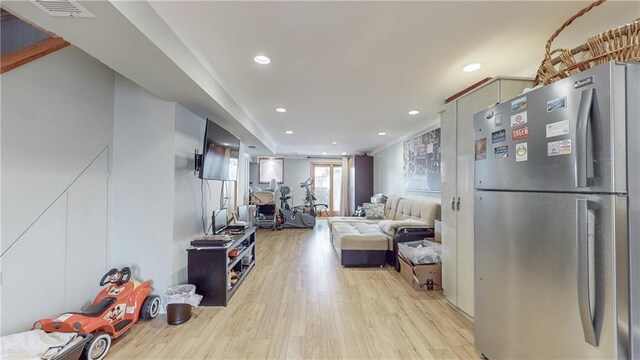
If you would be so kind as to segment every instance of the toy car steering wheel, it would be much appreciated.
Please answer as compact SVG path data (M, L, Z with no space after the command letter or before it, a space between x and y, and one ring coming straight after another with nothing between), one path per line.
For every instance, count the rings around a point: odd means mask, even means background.
M131 277L131 271L129 267L125 267L120 270L120 272L117 268L113 268L106 273L103 277L100 282L100 287L110 283L114 283L119 286L129 281Z

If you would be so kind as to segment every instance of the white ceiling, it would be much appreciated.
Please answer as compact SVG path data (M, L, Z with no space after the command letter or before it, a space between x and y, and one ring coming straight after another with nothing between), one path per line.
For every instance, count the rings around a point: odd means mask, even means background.
M445 98L485 77L499 75L532 76L541 60L546 39L562 22L588 3L582 2L226 2L202 1L112 1L80 1L97 17L90 20L48 16L27 1L3 1L3 6L31 22L61 36L127 77L164 99L178 102L200 115L214 118L249 144L258 145L258 153L277 153L297 156L365 152L382 148L436 124ZM640 1L609 1L577 21L556 40L555 46L572 47L583 42L587 36L640 17ZM462 65L479 61L485 66L478 72L462 73ZM271 65L261 67L252 60L257 53L272 57ZM412 109L422 110L421 115L409 116L406 112ZM282 106L289 110L283 114L274 110ZM386 131L388 136L378 137L378 131ZM285 135L284 130L293 130L295 135Z
M251 118L261 124L273 139L280 154L336 155L343 151L350 153L372 150L427 127L437 121L445 98L485 77L499 75L532 76L541 60L546 40L559 25L588 3L584 2L311 2L223 2L201 1L151 1L152 6ZM555 46L572 47L583 42L587 36L630 21L640 16L640 1L607 2L576 22L557 39ZM475 73L463 73L460 68L471 62L482 62L483 68ZM252 58L259 54L270 56L272 63L266 66L257 65ZM412 109L420 109L421 115L410 116L406 113ZM276 107L286 107L284 115L275 111ZM388 133L385 137L376 135L380 130ZM295 135L286 135L284 130L293 130Z

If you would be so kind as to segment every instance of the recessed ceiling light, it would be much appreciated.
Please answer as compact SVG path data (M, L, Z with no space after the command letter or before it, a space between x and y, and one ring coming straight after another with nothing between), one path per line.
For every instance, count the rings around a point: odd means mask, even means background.
M229 144L227 143L223 143L224 146L229 146Z
M333 141L332 144L335 145L338 143L335 141Z
M272 61L267 56L261 55L257 55L259 56L254 57L254 61L259 64L265 65L270 63Z
M477 63L473 63L466 65L463 67L463 71L466 72L472 72L480 69L481 68L481 64Z
M420 111L416 110L412 110L407 113L410 115L416 115L420 113Z
M322 152L322 155L327 155L327 153L326 152Z
M346 155L347 153L346 152L342 152L341 155Z
M289 134L293 134L293 131L289 130L285 131L285 133L291 135Z
M379 136L383 136L387 134L386 132L379 132L378 134Z
M275 109L277 110L275 111L282 113L286 112L287 110L284 108L280 107Z

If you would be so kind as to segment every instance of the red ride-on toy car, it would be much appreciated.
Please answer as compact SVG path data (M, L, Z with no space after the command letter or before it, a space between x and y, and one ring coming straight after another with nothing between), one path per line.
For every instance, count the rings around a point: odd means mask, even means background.
M111 284L97 295L91 306L81 311L64 313L55 319L42 319L33 324L33 329L41 329L47 332L66 332L89 333L93 334L93 338L86 346L83 353L83 359L90 360L100 360L105 357L110 347L112 338L117 338L136 324L140 318L145 319L152 319L156 317L160 308L160 296L151 295L151 281L146 281L142 283L135 281L131 281L131 271L129 267L125 267L120 270L113 268L103 276L100 282L101 286Z

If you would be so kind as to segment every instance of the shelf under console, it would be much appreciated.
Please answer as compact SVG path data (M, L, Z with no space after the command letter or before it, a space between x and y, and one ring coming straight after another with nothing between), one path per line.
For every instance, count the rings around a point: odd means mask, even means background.
M246 230L244 234L233 236L233 240L224 245L191 247L187 249L188 257L188 282L196 286L196 292L204 297L200 304L204 306L226 306L233 295L255 266L256 258L256 231L254 227ZM229 252L237 248L242 248L236 257L230 259ZM235 283L231 282L231 270L240 274ZM241 260L246 257L251 261L247 263Z

